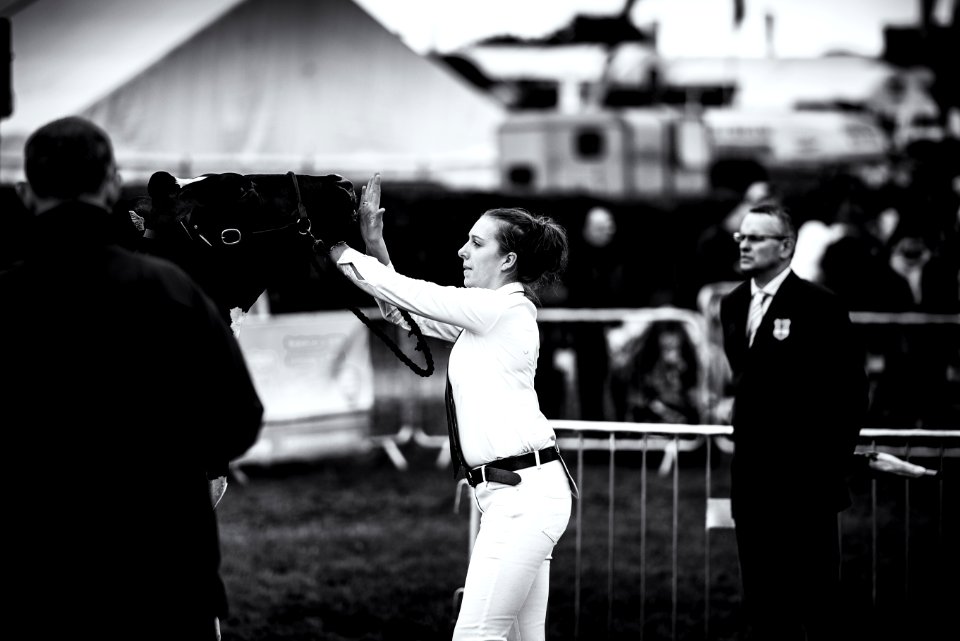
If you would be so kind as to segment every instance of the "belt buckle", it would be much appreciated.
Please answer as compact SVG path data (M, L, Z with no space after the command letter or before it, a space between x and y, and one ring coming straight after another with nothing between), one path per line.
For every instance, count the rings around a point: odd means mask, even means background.
M486 476L486 470L487 464L480 466L481 476L482 481L486 483L487 481L488 483Z
M480 484L483 480L484 473L481 466L477 468L469 468L466 475L471 487L475 487ZM477 480L475 473L478 469L481 473L481 478Z

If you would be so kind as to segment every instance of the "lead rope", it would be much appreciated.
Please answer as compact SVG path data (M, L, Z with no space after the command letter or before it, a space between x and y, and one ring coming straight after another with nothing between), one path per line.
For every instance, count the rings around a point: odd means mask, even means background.
M417 343L414 349L423 353L426 363L426 367L422 367L415 363L403 353L397 344L357 308L348 306L349 310L365 325L405 364L416 373L424 378L432 375L434 371L434 361L428 344L419 327L407 311L401 308L397 308L403 318L410 326L409 335L416 337ZM314 263L318 270L325 272L329 270L320 262L319 256L325 257L328 263L332 263L324 243L307 232L313 240L313 255ZM334 269L341 279L348 280L338 269Z
M349 310L396 355L398 359L421 377L428 377L432 375L435 369L432 355L428 344L419 327L407 311L401 308L397 308L403 319L410 325L409 336L415 336L417 343L414 349L423 353L427 365L423 368L406 356L395 342L378 327L357 308L348 306ZM333 272L346 281L346 278L334 264L332 270L321 262L321 256L326 259L327 264L333 264L323 241L313 236L305 207L302 202L298 183L295 172L287 172L292 179L297 199L297 206L301 221L307 221L298 229L301 235L309 236L312 242L312 258L315 266L320 273Z

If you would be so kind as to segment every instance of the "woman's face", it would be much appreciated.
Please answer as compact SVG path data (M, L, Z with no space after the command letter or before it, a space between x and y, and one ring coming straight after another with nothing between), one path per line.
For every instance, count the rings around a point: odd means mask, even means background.
M491 217L484 215L479 218L470 230L467 242L458 250L458 255L463 261L464 287L479 287L495 289L505 284L508 271L502 268L511 266L516 257L514 253L503 254L496 237L500 222Z

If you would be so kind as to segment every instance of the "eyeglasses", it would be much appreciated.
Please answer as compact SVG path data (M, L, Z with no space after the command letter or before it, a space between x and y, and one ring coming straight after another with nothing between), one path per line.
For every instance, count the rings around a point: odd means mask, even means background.
M765 240L772 239L781 240L787 238L787 236L781 235L762 235L742 234L738 232L732 234L732 238L735 243L739 244L746 241L752 244L758 243Z

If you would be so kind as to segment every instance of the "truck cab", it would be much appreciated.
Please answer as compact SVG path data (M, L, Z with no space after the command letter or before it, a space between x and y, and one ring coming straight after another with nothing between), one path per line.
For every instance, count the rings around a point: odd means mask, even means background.
M704 120L709 131L713 154L711 180L716 188L737 181L743 182L743 176L759 177L780 173L812 173L828 168L848 168L881 162L888 153L888 138L874 120L864 114L835 111L751 110L736 108L713 108L704 110Z
M709 191L710 141L702 119L671 108L638 108L617 110L587 110L575 113L528 111L511 114L500 127L498 138L501 185L508 193L529 193L576 192L615 198L648 198L700 196Z

